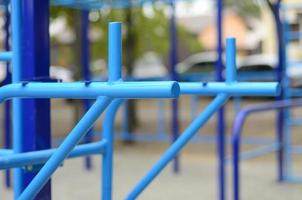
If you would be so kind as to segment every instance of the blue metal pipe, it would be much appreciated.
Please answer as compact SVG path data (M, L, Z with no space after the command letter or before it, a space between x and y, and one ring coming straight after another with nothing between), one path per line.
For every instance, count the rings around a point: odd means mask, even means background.
M100 82L93 82L88 85L80 82L76 83L41 83L31 82L27 84L20 83L7 85L0 88L0 102L16 97L21 98L62 98L85 99L95 99L100 96L106 96L116 98L173 98L178 97L179 93L179 88L178 83L171 81L165 82L140 82L139 84L136 82L116 82L112 83Z
M216 82L210 83L212 82L208 83L179 83L180 87L180 93L183 95L193 95L210 96L214 96L220 93L226 93L231 96L275 96L279 95L280 91L280 86L278 83L258 82L257 83L251 82L226 83L220 82Z
M9 149L0 149L0 156L4 156L13 154L14 153L13 150Z
M89 10L85 10L81 12L81 54L82 72L82 76L85 81L89 81L91 80L90 73L89 64L90 66L90 51L89 30ZM87 143L92 142L93 138L93 126L88 132L84 139L84 142ZM84 99L82 102L84 112L85 111L89 110L89 109L91 105L91 101L89 99ZM86 170L90 170L92 168L91 157L87 156L84 161Z
M101 192L102 190L102 200L112 200L112 190L113 168L113 161L114 139L114 122L117 111L123 100L114 100L109 106L104 119L103 126L103 138L108 144L106 149L106 153L102 156L102 187ZM122 63L122 50L121 27L121 23L110 23L109 26L109 49L108 60L109 64L108 66L109 76L108 78L109 84L119 80L122 78L121 69Z
M178 57L177 53L178 45L177 29L176 18L175 14L176 14L175 2L176 1L172 0L170 1L171 7L170 30L170 69L171 79L175 81L178 81L178 75L176 70L176 66L178 62ZM173 144L177 139L179 135L179 118L178 120L179 112L179 106L178 99L173 99L172 102L172 109L171 130L172 134L171 141ZM180 172L179 171L179 156L174 157L173 167L173 171L176 173Z
M22 30L21 32L22 20L21 14L22 6L22 1L18 0L11 0L11 8L12 12L11 16L12 20L12 49L13 55L12 64L14 71L12 74L12 82L15 83L21 81L22 64L21 61L22 54L21 47L21 38ZM22 107L20 99L14 99L12 109L13 113L12 126L14 127L13 132L13 148L15 153L22 153L22 139L23 133L22 128L22 113L20 112ZM23 186L22 185L22 169L19 168L14 170L14 195L16 199L22 191Z
M228 95L224 94L219 94L206 108L190 125L180 136L176 141L163 155L160 159L152 168L146 175L135 187L128 195L125 200L133 200L137 198L141 193L153 180L171 160L175 157L197 132L209 119L219 108L225 104L229 97Z
M240 198L240 179L239 170L240 164L239 166L240 160L240 143L242 131L242 128L246 119L251 113L268 111L271 110L278 110L287 108L300 107L302 106L302 101L283 100L285 101L276 101L276 102L259 105L254 106L250 106L243 109L238 113L234 122L232 135L233 155L233 180L234 178L233 184L234 200L239 200ZM282 142L281 144L279 140L279 150L282 144Z
M18 200L30 200L35 198L38 193L47 182L55 171L62 163L64 160L70 153L95 122L108 106L113 99L106 97L102 97L97 99L97 100L79 122L73 129L62 143L55 152L49 159L34 178L19 197Z
M237 79L236 62L236 42L235 38L227 38L226 43L226 82L229 83L235 82Z
M102 191L102 200L111 200L112 198L112 191L113 169L113 162L114 140L114 122L118 108L119 108L123 101L123 100L119 99L118 100L114 100L109 106L106 112L103 124L103 138L108 144L106 148L106 151L102 158Z
M0 52L0 61L11 61L13 57L13 53L11 52Z
M224 200L225 198L225 166L224 162L225 158L225 120L224 107L221 107L217 114L217 130L216 128L217 136L217 142L216 147L217 151L218 165L217 169L218 173L218 199L220 200ZM216 0L216 4L217 8L216 13L216 48L217 53L216 70L216 81L222 82L223 80L223 74L222 74L224 66L223 61L223 49L224 51L223 44L223 8L224 0Z
M58 149L50 149L46 150L41 150L37 151L15 154L7 149L7 153L4 157L0 157L0 170L11 168L22 167L32 165L42 164L46 162L57 150ZM104 153L106 148L107 142L105 140L98 142L94 143L86 144L76 146L67 157L68 159L73 158L79 157L87 155L91 155ZM5 152L1 151L0 150L0 154Z
M286 93L288 86L286 82L286 68L285 70L286 62L286 53L285 49L286 45L284 45L283 26L283 24L281 20L281 12L280 14L281 2L283 0L276 0L272 5L272 10L275 22L275 26L277 35L278 53L278 64L276 72L278 81L281 85L281 90L280 95L275 99L279 100L283 100L286 99ZM286 110L285 110L280 109L277 113L276 127L278 138L280 144L284 143L284 139L286 118ZM284 150L283 146L282 144L279 150L278 157L278 179L279 181L283 181L284 175Z
M121 23L117 22L112 22L110 23L109 24L109 33L108 33L110 37L108 38L109 42L108 51L109 51L108 56L108 67L109 65L108 74L108 80L109 82L113 82L118 80L121 79L122 57L122 46L121 27Z

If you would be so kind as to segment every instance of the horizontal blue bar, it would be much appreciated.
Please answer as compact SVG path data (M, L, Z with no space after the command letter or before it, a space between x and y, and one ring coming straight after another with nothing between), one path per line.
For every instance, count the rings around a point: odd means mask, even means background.
M43 83L33 82L26 84L23 83L11 84L6 85L0 88L0 102L13 98L63 98L86 99L95 99L100 96L105 96L115 98L133 98L137 99L144 98L175 98L179 96L179 86L177 82L169 81L164 82L116 82L112 83L100 82L93 82L88 84L83 82L69 83Z
M13 154L13 150L7 149L0 149L0 156L4 156Z
M12 59L13 55L13 53L11 52L0 52L0 61L10 61Z
M31 152L21 153L9 155L6 155L2 157L0 157L0 170L5 170L3 169L22 167L30 165L41 164L46 162L57 149L51 149L47 150L43 150ZM88 144L79 145L72 151L68 157L69 159L84 156L96 154L100 154L104 153L107 142L106 141L102 141L100 142L99 142Z
M290 40L297 40L302 38L302 32L296 31L289 31L286 36L287 39Z
M272 144L264 146L258 148L243 152L240 155L240 159L242 160L246 160L258 157L274 152L275 152L281 147L279 147L280 145L276 143L272 143Z
M280 85L277 83L269 83L265 82L261 83L247 82L229 83L217 82L214 82L210 83L179 83L180 87L180 91L182 95L197 95L214 96L220 93L225 93L231 96L278 96L280 92Z

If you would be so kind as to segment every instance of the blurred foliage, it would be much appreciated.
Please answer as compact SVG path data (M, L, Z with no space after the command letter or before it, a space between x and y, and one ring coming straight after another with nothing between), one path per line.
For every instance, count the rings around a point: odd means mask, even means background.
M107 54L108 23L112 21L119 21L123 23L123 43L124 58L125 56L126 47L125 43L129 34L127 34L129 30L135 39L133 43L131 51L132 57L135 59L139 58L145 51L154 51L161 55L162 59L166 61L168 56L170 46L169 35L170 26L169 25L169 20L166 15L164 5L160 6L152 6L152 16L147 16L142 8L122 9L110 9L98 11L92 11L90 14L90 28L92 32L99 34L99 38L91 43L91 60L96 60L102 58L106 60ZM186 49L189 53L194 53L202 50L200 43L197 41L197 37L190 34L185 28L178 25L178 34L181 47ZM75 22L79 20L75 18L75 12L81 12L73 9L58 7L53 7L51 10L51 19L53 20L57 17L62 16L66 17L69 26L75 30ZM127 14L131 13L131 26L127 26ZM55 38L51 40L55 42Z
M241 16L246 17L260 17L260 11L259 2L258 4L257 0L225 0L225 4L227 7L231 7L236 9Z

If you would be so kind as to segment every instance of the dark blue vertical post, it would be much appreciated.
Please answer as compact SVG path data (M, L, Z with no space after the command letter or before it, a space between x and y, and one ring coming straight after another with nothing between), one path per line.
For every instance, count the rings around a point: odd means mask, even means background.
M7 100L4 104L4 122L3 120L4 127L3 125L4 131L4 136L5 148L9 149L10 147L11 149L11 102ZM6 51L10 51L10 43L9 45L10 37L10 19L9 4L8 0L6 1L5 2L5 22L4 26L5 36L4 47ZM4 82L3 80L3 84L7 84L11 83L11 74L9 68L10 68L10 64L8 61L6 64L6 76ZM11 187L10 170L6 170L5 175L5 183L6 187Z
M283 25L282 23L280 14L281 0L278 0L277 2L273 4L273 13L275 20L275 24L277 33L278 53L278 65L276 73L277 73L277 80L281 85L281 92L280 96L277 97L277 100L282 100L286 98L285 94L284 93L284 89L288 86L286 85L285 62L285 56L286 56L284 43L283 42L284 38L283 37ZM283 181L284 177L284 136L285 114L285 109L281 109L277 111L277 122L276 120L277 136L278 142L280 145L280 147L278 151L278 181Z
M50 58L49 29L49 1L47 0L42 1L30 0L22 0L21 17L22 21L20 29L21 33L20 44L22 53L20 59L23 68L20 75L21 80L30 80L43 77L49 77ZM20 106L18 110L20 117L20 128L22 136L20 140L20 151L23 152L46 149L51 148L50 117L50 100L46 99L35 100L30 99L20 101ZM22 191L26 187L36 174L40 167L36 166L31 169L22 169L20 176L20 188ZM46 200L51 199L51 186L50 180L40 192L35 199L41 199Z
M81 14L81 51L82 59L81 57L82 71L82 75L84 80L89 82L91 78L90 75L89 65L90 61L90 53L89 46L90 48L89 37L89 12L88 10L84 10ZM93 138L92 139L92 134L93 132L91 128L87 134L84 139L84 142L87 143L91 142ZM91 169L91 158L92 157L89 156L85 157L85 165L86 169ZM91 105L90 100L83 100L83 107L84 111L87 111L90 107Z
M217 122L217 142L218 164L218 183L219 195L218 195L220 200L224 200L225 198L225 161L224 163L225 155L225 126L224 113L224 109L223 107L218 111ZM223 81L222 70L223 72L223 16L223 0L217 0L217 17L216 21L217 27L217 51L216 72L216 80L220 82L221 81Z
M175 3L173 0L171 3L171 8L170 29L170 69L171 79L176 81L178 80L178 76L175 68L178 61L177 50L177 29L175 11ZM176 141L179 135L179 121L178 117L179 111L179 107L178 100L173 98L172 103L172 121L171 125L172 133L172 142ZM174 159L173 166L173 171L176 173L180 172L179 171L179 155Z

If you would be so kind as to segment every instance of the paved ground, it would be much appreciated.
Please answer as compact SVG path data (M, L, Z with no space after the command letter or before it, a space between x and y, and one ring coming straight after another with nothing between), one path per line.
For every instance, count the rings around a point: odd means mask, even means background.
M217 167L216 162L215 149L213 145L195 144L190 144L181 155L181 172L178 176L173 174L170 166L160 175L142 195L139 199L147 200L162 199L171 199L175 200L192 199L207 199L205 200L217 199L216 180L216 171ZM242 171L242 199L251 200L257 199L272 200L300 200L302 196L302 184L280 184L276 182L276 163L275 156L273 154L243 162ZM117 141L115 154L114 199L122 199L160 156L163 151L169 146L165 143L138 143L128 146ZM94 169L90 172L84 171L83 166L82 159L69 160L64 163L64 167L60 168L53 177L53 192L55 200L66 200L99 199L100 187L100 159L94 156ZM70 108L64 103L60 101L53 102L53 133L54 137L63 136L72 126L72 118L73 114ZM268 137L273 135L274 131L274 112L270 112L249 118L248 123L244 128L245 135L264 135ZM142 132L146 131L150 132L155 131L156 113L156 101L146 101L139 103L139 108L144 107L144 112L139 112L142 121L138 131ZM190 120L190 115L188 110L189 100L183 99L181 108L182 130ZM2 182L0 182L0 199L8 200L13 198L10 190L5 190ZM227 113L228 129L232 128L232 123L234 113L231 108L233 104L229 104ZM213 133L215 126L215 120L211 119L209 123L202 131L202 133ZM228 166L228 196L231 200L231 166ZM296 160L295 168L302 173L301 169L302 165L302 160L299 155ZM296 135L294 139L296 143L301 143L300 128L295 128ZM201 100L200 107L200 111L208 100ZM120 126L120 120L117 120L117 130ZM248 103L255 103L260 102L248 100ZM167 109L165 116L169 118L169 113ZM295 115L302 113L299 109ZM165 106L168 108L168 101Z

